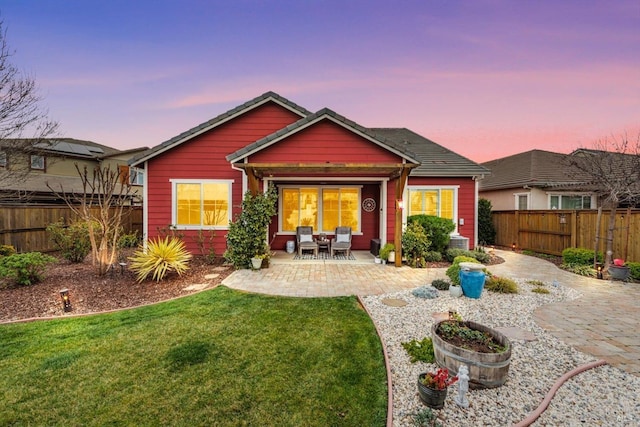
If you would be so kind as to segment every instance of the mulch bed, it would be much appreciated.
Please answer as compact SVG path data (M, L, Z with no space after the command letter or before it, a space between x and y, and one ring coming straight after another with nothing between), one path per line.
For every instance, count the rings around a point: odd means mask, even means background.
M71 263L58 257L58 262L47 267L45 279L40 283L29 286L0 286L0 322L34 318L54 317L72 314L86 314L138 306L165 300L194 293L203 288L210 288L216 286L233 271L232 266L224 265L222 257L213 264L206 264L201 258L194 258L190 263L190 268L181 277L174 273L168 274L164 280L157 282L149 279L138 284L134 273L127 270L121 271L119 267L109 272L104 276L99 276L89 257L82 263ZM72 312L64 313L60 293L61 289L68 289L72 305ZM207 285L196 289L187 289L191 285L198 284ZM204 279L208 274L217 274L216 278Z

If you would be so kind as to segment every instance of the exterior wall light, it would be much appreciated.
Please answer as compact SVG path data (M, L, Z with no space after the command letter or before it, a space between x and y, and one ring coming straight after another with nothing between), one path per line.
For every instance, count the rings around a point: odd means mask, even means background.
M64 312L70 312L72 309L72 307L69 295L69 291L68 289L64 289L60 291L60 293L63 304L63 308Z
M404 201L401 199L397 199L396 202L396 209L401 210L405 209L404 208Z

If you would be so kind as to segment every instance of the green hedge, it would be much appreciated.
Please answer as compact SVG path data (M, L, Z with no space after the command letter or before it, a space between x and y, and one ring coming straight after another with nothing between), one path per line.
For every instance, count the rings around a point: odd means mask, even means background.
M567 248L562 251L563 264L572 265L593 265L594 255L594 251L590 249L582 248ZM599 252L597 262L603 262L603 256L602 252Z

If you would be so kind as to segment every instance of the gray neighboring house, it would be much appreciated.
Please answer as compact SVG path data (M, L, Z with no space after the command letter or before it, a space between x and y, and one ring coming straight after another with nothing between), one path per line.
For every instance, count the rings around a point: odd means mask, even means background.
M504 210L591 209L597 208L598 199L592 188L586 185L583 180L578 180L567 173L566 158L581 150L578 150L570 155L535 149L529 151L483 163L481 165L491 170L491 174L479 181L479 197L490 200L492 205L492 209L497 211Z
M86 166L89 171L98 166L103 167L110 166L112 170L117 170L135 186L139 187L132 198L132 204L142 204L142 196L143 170L129 167L127 163L131 158L148 149L144 147L127 150L120 150L90 141L67 138L51 138L33 143L37 149L30 153L21 154L12 150L2 149L5 145L0 140L0 177L4 174L10 174L12 168L28 168L28 173L23 181L17 182L12 179L0 180L0 204L7 204L64 204L63 200L59 199L47 184L59 191L61 187L66 192L82 192L82 183L76 168L76 163L81 169Z

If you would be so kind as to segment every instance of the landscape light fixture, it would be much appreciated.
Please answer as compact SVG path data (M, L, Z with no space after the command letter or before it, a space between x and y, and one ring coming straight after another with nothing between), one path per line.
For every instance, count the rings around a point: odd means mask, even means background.
M603 265L600 263L596 263L597 277L597 279L603 279Z
M516 244L514 241L512 244L512 251L515 251L516 249Z
M64 312L70 312L72 309L72 307L69 295L69 291L68 289L64 289L60 291L60 293L63 304L63 308Z
M396 208L399 210L403 210L404 208L404 201L401 199L397 199L396 202Z

